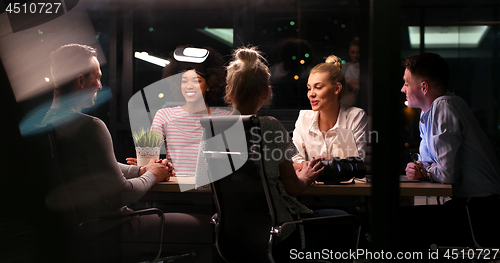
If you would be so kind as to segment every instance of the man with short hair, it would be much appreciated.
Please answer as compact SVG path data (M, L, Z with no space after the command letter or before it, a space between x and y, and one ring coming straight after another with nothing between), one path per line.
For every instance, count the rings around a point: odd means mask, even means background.
M419 128L421 137L420 150L420 160L416 163L411 162L407 164L406 173L409 179L426 180L453 185L453 198L442 205L434 206L422 206L404 207L400 208L399 221L402 226L407 226L399 231L400 235L399 246L404 249L410 248L427 250L432 243L441 246L473 246L465 206L468 199L474 197L486 197L500 194L500 169L491 144L464 100L448 91L450 72L447 62L437 54L429 53L423 53L405 58L402 64L405 68L404 83L401 92L405 93L409 108L421 108Z
M421 138L420 149L421 160L416 164L412 162L407 164L406 173L410 179L429 179L436 182L452 184L454 198L484 197L500 193L500 169L491 144L465 101L447 90L450 77L450 71L447 62L437 54L427 53L407 57L402 63L405 68L404 83L401 92L405 93L409 107L422 109L419 126Z
M50 123L54 126L61 173L65 183L62 188L51 190L46 200L47 206L53 210L74 211L77 223L107 215L133 211L126 206L140 200L157 182L168 181L173 171L172 165L166 160L152 160L145 166L127 165L117 162L113 150L112 139L104 122L95 117L81 113L82 108L93 107L97 93L102 87L100 80L102 76L96 50L88 45L70 44L59 48L51 54L51 71L55 85L53 102L42 123ZM169 213L165 215L164 229L164 243L200 243L211 239L212 228L208 224L210 215L193 215L178 213ZM119 233L119 238L130 239L140 238L149 242L157 249L154 243L159 241L159 234L161 230L160 219L157 215L144 215L110 221L100 222L93 232L110 233Z

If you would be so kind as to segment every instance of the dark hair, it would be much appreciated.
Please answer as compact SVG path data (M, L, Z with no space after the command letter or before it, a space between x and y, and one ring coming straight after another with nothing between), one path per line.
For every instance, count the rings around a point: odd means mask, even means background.
M450 69L448 64L442 57L437 54L433 53L422 53L415 55L409 56L403 60L402 64L405 68L409 70L412 75L423 79L423 80L435 85L440 91L446 91L448 87L450 78Z
M206 92L205 98L205 102L209 105L220 100L225 86L226 71L224 65L225 62L221 54L214 49L210 47L203 47L209 51L209 55L203 64L207 71L202 73L203 72L196 71L206 82L210 90ZM179 64L173 57L173 52L172 52L169 59L170 63L163 68L162 75L162 79L175 75L182 72L184 72L187 70L179 71ZM180 93L179 89L173 89L174 95L179 95L176 93ZM178 46L181 47L193 47L191 46Z
M279 44L278 47L279 60L283 62L283 66L286 71L291 71L293 75L305 69L313 63L314 59L314 55L313 48L306 40L302 39L292 38L288 38ZM304 60L302 65L299 61Z
M50 65L51 69L51 73L55 87L54 92L58 95L62 95L70 93L73 89L73 85L72 81L80 74L87 76L92 69L92 64L91 60L93 57L97 57L97 52L95 48L86 45L76 44L68 44L60 47L55 51L52 52L50 56L51 61Z
M349 47L350 48L351 46L355 46L359 47L359 37L356 37L350 42Z

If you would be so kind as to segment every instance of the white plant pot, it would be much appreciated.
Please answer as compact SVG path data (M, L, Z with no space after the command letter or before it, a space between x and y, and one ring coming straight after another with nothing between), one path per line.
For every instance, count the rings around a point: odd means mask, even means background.
M135 147L136 151L137 163L138 166L146 166L153 157L156 161L157 160L159 159L160 151L161 147Z

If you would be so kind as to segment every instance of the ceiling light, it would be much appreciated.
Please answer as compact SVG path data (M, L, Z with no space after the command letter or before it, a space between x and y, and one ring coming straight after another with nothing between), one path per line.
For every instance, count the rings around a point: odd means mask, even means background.
M164 59L149 55L147 52L135 52L134 57L146 61L159 66L164 67L171 62L167 61L169 60Z
M231 47L233 46L233 29L231 28L210 28L206 27L203 29L197 29L197 31L209 36Z
M477 48L490 26L424 26L424 42L426 48ZM408 28L411 48L420 48L420 26L409 26Z

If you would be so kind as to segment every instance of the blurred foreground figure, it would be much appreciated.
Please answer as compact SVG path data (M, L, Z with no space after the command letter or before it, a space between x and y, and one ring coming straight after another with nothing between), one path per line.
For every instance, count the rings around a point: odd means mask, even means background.
M151 160L148 165L142 167L118 163L114 155L111 136L105 124L98 118L81 113L82 107L93 107L98 90L102 88L100 80L102 76L95 49L86 45L70 44L61 47L51 54L51 70L55 85L53 102L42 123L50 123L55 127L56 143L59 154L60 169L64 183L49 194L46 201L49 208L58 211L75 213L77 223L111 214L132 212L126 205L136 202L158 182L169 180L173 167L165 160ZM159 241L159 234L161 230L160 217L156 215L145 215L102 222L87 231L108 235L115 235L123 240L134 240L138 239L154 243ZM208 226L209 217L176 213L165 214L164 233L164 243L201 243L205 240L211 241L211 227L202 227L204 223ZM158 251L158 246L154 244L154 249Z

